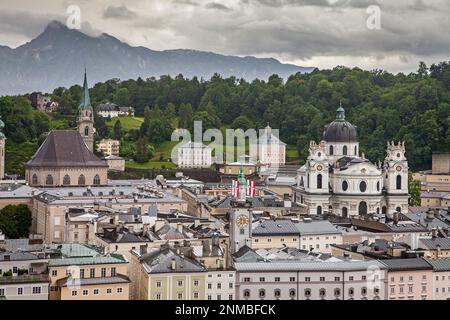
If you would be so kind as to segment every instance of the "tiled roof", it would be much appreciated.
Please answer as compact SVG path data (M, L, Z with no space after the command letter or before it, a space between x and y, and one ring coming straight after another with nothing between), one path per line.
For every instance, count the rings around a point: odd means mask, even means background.
M140 260L148 274L153 274L163 273L186 272L205 272L206 268L194 260L178 254L172 249L167 248L167 249L160 250L145 254L141 256ZM171 268L175 265L175 269Z
M33 157L26 165L29 167L91 167L107 167L108 165L91 152L84 141L79 132L72 130L56 130L51 132Z
M290 220L264 220L252 230L252 236L259 236L280 235L299 235L299 231L294 223Z
M301 235L306 235L327 234L338 234L342 233L338 230L336 228L333 224L326 220L321 220L323 221L319 221L301 222L295 223L296 226Z
M0 252L0 261L18 261L35 260L39 260L39 258L35 254L27 252L10 252L6 251L8 252ZM8 257L8 259L5 259L5 257Z
M122 275L118 275L113 277L103 277L85 278L73 279L75 278L67 277L63 278L57 281L57 285L60 287L64 287L77 285L84 286L92 285L111 284L122 284L131 283L130 279L126 276Z
M385 265L389 270L393 271L416 270L425 270L432 269L432 265L428 264L426 260L422 258L413 258L409 259L393 259L381 260L381 263Z
M437 249L438 246L441 248L439 249L448 250L450 249L450 238L434 238L432 239L420 239L419 242L428 249Z
M112 264L127 263L123 256L112 254L110 255L104 255L92 257L67 258L57 259L53 259L49 260L49 267L69 266L76 265L74 266L83 265L91 265Z
M435 271L450 271L450 259L426 259L427 262L432 265Z
M350 261L328 262L319 262L315 261L309 262L301 262L294 260L285 260L287 261L255 262L238 262L233 265L238 272L253 271L318 271L349 271L366 270L371 267L376 267L384 270L386 267L376 260L364 261Z
M24 275L12 277L0 277L0 284L17 284L36 283L45 283L50 282L48 275L49 274L42 274L40 275Z

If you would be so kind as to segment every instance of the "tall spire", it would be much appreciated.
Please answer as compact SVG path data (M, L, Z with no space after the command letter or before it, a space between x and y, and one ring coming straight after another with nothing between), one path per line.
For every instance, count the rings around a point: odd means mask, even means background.
M89 94L89 90L87 80L87 74L86 69L85 67L84 79L83 90L81 102L79 108L82 109L92 108Z

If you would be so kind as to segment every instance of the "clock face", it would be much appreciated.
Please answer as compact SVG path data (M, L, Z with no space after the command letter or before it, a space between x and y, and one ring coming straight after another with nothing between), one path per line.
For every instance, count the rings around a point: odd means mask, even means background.
M249 221L248 222L248 217L245 216L245 215L241 215L237 218L236 222L239 227L243 227L247 226Z
M324 168L320 165L318 165L317 168L318 171L320 171Z
M397 171L401 171L402 169L399 165L396 169Z

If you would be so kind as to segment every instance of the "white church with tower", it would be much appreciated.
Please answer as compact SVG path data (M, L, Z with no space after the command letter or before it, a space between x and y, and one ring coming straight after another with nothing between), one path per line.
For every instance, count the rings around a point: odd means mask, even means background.
M357 128L345 119L345 110L339 106L336 118L332 123L325 127L323 139L319 144L311 142L309 148L309 155L304 166L298 170L296 185L293 188L294 201L300 206L305 208L307 213L312 215L331 214L344 217L372 214L391 214L395 212L408 212L408 164L405 154L405 142L387 142L387 155L383 163L374 164L365 158L364 154L360 155Z

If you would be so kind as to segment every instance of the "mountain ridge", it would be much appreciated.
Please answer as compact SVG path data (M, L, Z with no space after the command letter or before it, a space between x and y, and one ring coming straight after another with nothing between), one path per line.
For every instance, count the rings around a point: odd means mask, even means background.
M191 49L177 49L157 51L141 46L132 46L106 33L93 37L77 30L71 29L57 21L51 21L38 36L26 43L15 48L0 45L0 95L11 95L29 93L34 91L51 92L56 88L61 86L66 87L80 83L84 68L88 67L89 79L91 84L117 78L122 80L155 77L166 75L174 76L181 74L188 78L195 77L209 79L215 72L224 77L233 76L251 81L257 78L265 80L272 74L276 74L285 79L290 75L299 72L310 72L315 68L307 68L289 64L284 64L273 58L258 58L251 56L241 57Z

